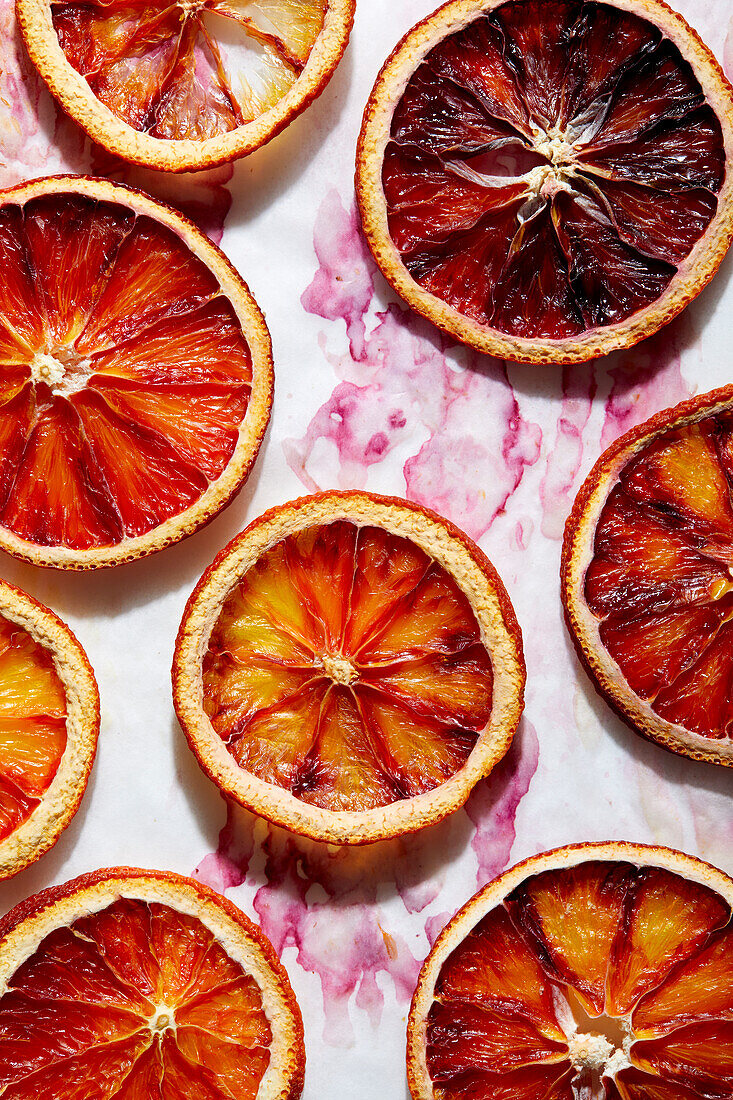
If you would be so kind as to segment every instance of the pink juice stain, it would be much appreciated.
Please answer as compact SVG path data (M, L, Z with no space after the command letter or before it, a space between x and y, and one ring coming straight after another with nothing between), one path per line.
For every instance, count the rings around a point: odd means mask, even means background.
M312 492L336 479L339 488L366 486L370 469L399 450L407 497L451 517L476 539L484 535L520 484L527 468L539 460L541 429L523 417L502 362L454 348L438 332L409 310L392 303L384 309L376 309L378 272L362 236L355 210L346 210L338 193L332 190L323 202L314 230L314 245L320 268L301 299L305 310L329 321L343 321L348 349L329 358L340 380L328 401L316 411L302 438L285 441L285 454L292 469Z
M226 186L234 172L230 165L206 172L172 175L134 167L113 156L89 140L84 133L57 105L30 61L18 29L13 0L0 0L0 187L10 187L34 177L68 173L106 176L116 182L141 189L181 210L216 243L220 243L232 198Z

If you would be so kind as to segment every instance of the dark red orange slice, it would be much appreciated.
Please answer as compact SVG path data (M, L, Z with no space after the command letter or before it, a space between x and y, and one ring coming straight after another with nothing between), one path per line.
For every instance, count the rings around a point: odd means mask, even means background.
M256 521L223 552L202 579L189 602L179 635L173 669L175 706L198 760L225 792L260 814L303 834L335 842L359 843L423 827L461 805L479 776L486 774L508 748L521 711L524 671L518 627L502 584L475 544L437 516L418 507L364 493L330 493L284 505Z
M84 651L70 630L50 611L10 584L0 581L0 879L15 874L51 848L75 814L85 790L96 749L100 720L98 691L95 678Z
M635 343L663 326L700 292L717 269L733 236L733 92L714 57L684 20L659 0L551 0L451 0L408 32L384 65L366 108L357 157L357 195L367 239L384 276L411 306L452 335L481 351L527 362L582 361Z
M733 997L731 993L731 911L733 880L706 864L671 850L623 844L588 844L542 854L515 867L481 890L445 927L423 967L412 1004L408 1028L408 1077L413 1100L488 1100L496 1096L520 1100L573 1100L579 1096L627 1100L704 1100L729 1096L731 1084L730 1038L733 1027Z
M622 716L646 736L675 751L720 764L733 764L733 433L733 386L665 411L618 440L601 457L581 488L565 531L562 589L568 623L580 654L600 690Z
M353 21L355 0L180 0L170 5L134 0L110 0L104 3L85 3L78 0L18 0L16 13L30 56L61 105L96 141L124 159L153 168L176 172L211 167L250 153L271 139L324 90L345 49Z
M96 872L30 898L11 911L0 924L0 1094L12 1100L30 1100L44 1094L63 1100L123 1098L127 1100L297 1100L301 1093L305 1060L301 1017L289 981L268 940L238 909L203 885L167 872L146 872L122 868Z
M0 260L4 272L0 303L0 547L35 564L82 568L111 565L160 549L206 523L240 488L255 458L268 420L272 394L272 369L269 336L263 318L246 287L219 250L181 216L142 195L101 180L62 177L36 181L5 192L0 207Z

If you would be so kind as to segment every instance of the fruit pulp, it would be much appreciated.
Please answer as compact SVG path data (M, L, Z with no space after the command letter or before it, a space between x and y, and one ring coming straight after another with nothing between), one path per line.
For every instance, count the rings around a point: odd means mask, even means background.
M327 810L365 811L424 793L446 781L464 766L492 712L492 665L469 601L452 576L412 541L379 528L340 520L291 534L263 553L228 597L212 633L203 666L204 706L211 722L240 767L263 780L280 786L302 801Z
M509 0L436 44L411 77L395 111L382 169L390 234L412 279L472 321L521 338L568 339L591 329L620 322L653 303L663 294L714 216L725 177L725 149L720 123L691 67L674 44L645 18L594 0Z

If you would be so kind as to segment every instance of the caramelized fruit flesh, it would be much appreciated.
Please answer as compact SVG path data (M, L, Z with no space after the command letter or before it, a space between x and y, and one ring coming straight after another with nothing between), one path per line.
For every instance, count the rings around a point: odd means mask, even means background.
M272 1035L257 982L232 960L202 922L159 903L122 899L47 936L28 960L14 973L0 1002L0 1082L3 1098L30 1100L44 1093L58 1100L106 1100L110 1097L138 1100L154 1095L162 1100L221 1100L234 1097L253 1100L269 1063Z
M289 536L265 552L228 597L214 630L204 664L204 697L207 715L239 765L261 779L282 786L301 800L324 809L362 811L418 795L446 781L465 764L492 712L492 669L477 622L465 595L446 571L410 541L377 528L339 521Z
M4 840L30 816L49 787L58 769L67 742L65 693L49 652L36 642L24 629L0 616L0 840Z
M598 617L601 640L635 693L642 697L660 717L713 740L733 737L733 448L733 417L726 414L708 417L691 426L662 434L626 465L603 510L596 530L593 559L586 573L585 592L588 607Z
M659 299L713 217L726 171L722 129L690 67L677 48L649 22L629 12L589 0L509 0L436 45L413 74L396 109L382 170L390 233L408 271L421 286L471 320L517 337L562 339L623 320Z
M526 1100L571 1100L578 1095L616 1100L697 1100L731 1096L730 1040L733 1027L731 908L720 896L708 888L665 870L622 863L589 861L573 867L534 874L483 918L451 953L440 970L427 1023L426 1061L437 1100L489 1100L495 1096Z
M63 194L0 208L0 261L5 274L0 296L0 523L13 534L41 546L59 546L81 551L117 545L128 538L143 535L196 502L232 459L248 404L251 384L251 357L238 320L213 275L171 231L147 217L104 202Z
M71 65L83 76L98 99L130 127L160 139L202 141L246 125L276 105L300 77L324 22L328 0L181 0L169 6L118 0L101 5L63 1L52 4L53 23L61 46Z

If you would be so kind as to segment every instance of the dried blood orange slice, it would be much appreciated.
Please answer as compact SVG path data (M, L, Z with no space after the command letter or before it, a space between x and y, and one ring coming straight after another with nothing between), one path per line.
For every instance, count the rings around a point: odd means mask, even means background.
M657 0L451 0L408 33L385 64L366 107L357 156L357 195L368 242L385 277L410 305L452 335L483 352L527 362L582 361L629 346L659 329L701 291L719 266L733 235L733 92L714 57L680 16Z
M580 656L600 691L620 715L643 735L672 750L697 759L733 766L733 386L698 397L661 413L616 441L600 458L582 486L566 526L562 565L562 595L568 624Z
M0 1094L7 1100L34 1100L43 1095L62 1100L296 1100L301 1095L305 1060L301 1016L286 974L266 937L236 907L203 885L171 873L117 868L88 874L22 902L0 922Z
M95 754L100 722L99 698L96 682L86 654L72 632L51 611L15 587L0 580L0 879L14 875L51 848L74 816L83 795Z
M174 701L182 727L202 766L226 794L257 813L300 834L336 843L359 844L420 829L454 811L508 749L522 710L525 673L519 627L501 581L478 547L448 522L416 505L360 492L330 493L295 501L263 515L223 551L202 578L187 605L176 645L173 669Z
M186 536L213 517L241 487L256 456L269 418L273 387L270 339L264 320L249 291L222 253L180 215L139 193L102 180L62 177L34 181L3 193L0 209L0 432L0 547L35 564L79 568L113 565L157 550Z
M733 1033L733 880L708 864L669 849L615 843L578 845L539 855L510 869L475 895L442 931L422 969L409 1015L407 1061L412 1100L650 1100L707 1100L731 1096L732 1081L730 1052Z
M345 51L354 16L355 0L176 0L171 4L131 0L16 0L18 20L30 56L58 102L91 137L113 153L129 161L152 168L176 172L208 168L247 154L268 142L323 91Z

